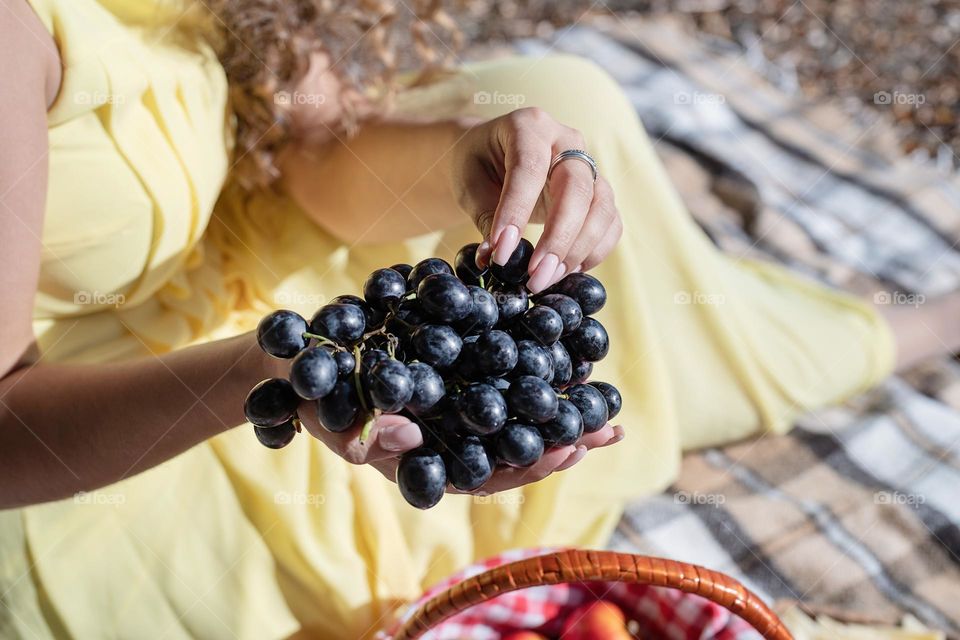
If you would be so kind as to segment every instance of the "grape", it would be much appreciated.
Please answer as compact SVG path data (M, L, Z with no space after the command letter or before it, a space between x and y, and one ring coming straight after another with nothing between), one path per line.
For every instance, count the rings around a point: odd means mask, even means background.
M571 356L580 360L595 362L601 360L607 355L609 348L609 340L608 335L603 325L593 318L588 317L583 319L578 329L564 339L564 343Z
M448 447L443 457L449 482L456 488L462 491L473 491L480 488L492 475L496 464L495 460L477 436L467 436L452 441Z
M399 273L406 279L408 278L413 268L411 265L404 263L399 263L391 266L390 268Z
M559 338L563 330L563 324L560 314L549 306L535 305L523 314L518 321L517 331L521 332L524 336L534 340L545 346L553 345Z
M407 279L409 289L412 291L418 290L419 285L426 277L436 274L453 274L453 270L447 261L437 258L428 258L417 263L413 268Z
M534 251L534 247L528 240L521 238L517 247L504 265L499 265L495 263L491 263L490 270L493 275L498 281L510 284L522 284L526 282L529 276L528 269L530 259Z
M581 384L587 381L592 373L593 367L593 363L586 361L579 361L573 364L572 375L570 380L570 384Z
M592 317L606 302L606 290L594 276L573 273L536 296L525 289L533 245L523 238L505 265L476 266L478 243L466 244L456 255L453 266L439 258L428 258L413 265L402 263L372 272L363 285L363 296L339 295L318 310L309 322L293 311L279 310L264 317L258 325L257 341L269 356L291 359L288 378L265 380L251 390L243 406L261 444L275 449L288 445L298 431L297 410L303 401L313 401L322 428L354 438L380 412L402 415L419 426L424 445L399 457L396 479L404 499L422 510L436 505L449 485L461 491L474 491L484 486L500 464L523 468L539 461L546 448L575 445L585 433L595 432L621 411L622 397L612 384L589 381L595 365L610 351L609 337L603 325Z
M454 264L455 273L465 284L472 285L479 285L481 278L485 278L488 273L488 269L479 268L476 264L476 255L479 243L472 243L462 247L456 256Z
M300 315L292 311L284 310L278 310L264 317L259 323L257 329L257 341L263 351L276 358L292 358L308 346L308 339L303 335L307 330L307 323Z
M511 414L534 423L542 423L550 420L557 414L558 400L557 395L549 384L542 379L534 376L522 376L512 381L507 392L507 400Z
M509 388L510 381L506 378L493 376L488 376L479 381L493 387L499 391L504 392Z
M294 359L290 369L289 380L297 395L306 400L317 400L331 391L338 378L338 368L336 362L326 349L320 348L312 348L303 352Z
M563 387L570 383L572 376L572 361L568 352L561 342L557 342L550 346L549 349L554 362L554 377L552 381L552 385L558 387Z
M317 401L317 413L320 424L330 432L338 433L350 430L363 422L364 416L353 377L338 380L331 392Z
M462 335L478 334L491 329L497 324L499 317L497 305L492 294L478 286L468 285L473 304L471 312L464 318L458 321L455 325Z
M440 433L446 438L456 438L467 431L456 405L459 398L458 394L450 396L446 396L441 402L442 407L439 421L437 423Z
M378 364L382 361L390 359L390 355L386 351L379 349L368 349L361 354L360 368L362 374L367 374Z
M563 294L554 293L542 296L537 300L537 304L549 307L553 309L560 315L563 326L562 335L568 335L579 326L583 318L583 313L579 304L573 299Z
M454 329L446 325L425 324L417 328L412 335L412 342L417 354L421 360L439 369L444 369L453 365L460 353L464 342Z
M574 404L567 400L561 398L558 402L557 414L549 421L538 425L541 436L546 444L554 446L562 446L575 444L583 434L583 420L580 412Z
M499 325L505 326L528 309L528 296L525 289L521 286L503 285L490 289L498 306Z
M506 425L498 435L496 439L497 451L500 460L511 466L518 467L526 467L538 462L544 451L544 441L536 427L521 423L514 422Z
M539 377L548 382L552 381L554 377L554 361L548 349L531 340L522 340L517 342L518 356L517 364L511 371L509 375L513 377L528 375Z
M475 383L466 387L459 396L457 403L457 407L464 425L468 431L474 434L483 436L493 434L501 428L507 419L507 405L501 393L493 387L479 383Z
M431 317L442 322L452 322L463 319L472 311L473 301L468 288L454 276L449 274L439 273L425 277L420 283L417 289L417 297L422 307Z
M414 390L414 381L407 368L402 362L394 359L386 359L379 362L371 369L368 376L370 397L377 408L388 413L399 411L405 404L411 400Z
M602 393L592 386L583 384L571 386L567 391L568 399L581 413L585 433L593 433L603 427L608 422L608 411L606 402Z
M353 304L333 303L321 307L310 321L310 328L311 332L329 339L343 346L351 346L363 337L366 323L366 319L361 308Z
M336 351L334 354L334 359L337 366L339 376L346 376L352 374L356 367L356 359L352 353L345 351Z
M361 297L353 295L341 295L332 299L330 303L341 304L351 304L358 307L363 311L365 318L365 326L367 331L373 330L380 327L383 323L386 316L385 312L374 308Z
M604 286L597 279L590 275L582 273L573 273L568 275L559 282L548 289L548 293L558 293L566 295L574 299L581 308L583 315L595 314L605 305L607 296Z
M404 498L410 505L420 509L428 509L436 505L444 495L447 481L446 470L441 456L434 451L425 447L420 447L403 455L397 470L397 483Z
M445 394L445 388L443 378L434 368L427 364L420 362L415 362L406 366L413 381L413 393L410 400L406 404L407 410L417 415L428 415L439 403Z
M485 375L481 371L478 362L478 353L476 344L480 337L475 335L473 336L466 336L463 340L463 345L459 356L453 367L456 374L465 380L477 380Z
M267 427L275 427L288 421L294 417L300 400L289 381L279 378L271 378L258 383L247 395L244 406L245 415L248 421L256 426Z
M363 288L364 298L369 305L375 309L386 311L403 297L407 289L406 280L400 273L389 268L383 268L373 272L366 281Z
M290 443L298 431L292 420L273 427L266 427L254 426L254 432L259 442L265 446L272 449L281 449Z
M609 383L600 381L588 383L598 390L603 396L608 408L608 420L612 420L620 411L622 407L622 399L619 390L613 385Z
M475 353L477 367L484 375L503 375L512 370L517 365L518 353L516 343L510 335L500 330L491 330L479 336L473 349Z

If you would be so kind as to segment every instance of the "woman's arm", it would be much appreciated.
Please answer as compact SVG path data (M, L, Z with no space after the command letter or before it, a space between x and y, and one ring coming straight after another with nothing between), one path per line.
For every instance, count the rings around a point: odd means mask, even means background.
M374 123L365 125L354 138L333 140L320 147L310 144L291 147L282 157L283 184L287 191L316 223L347 244L392 242L464 223L464 218L450 188L451 152L457 140L464 134L465 124L457 122L439 122L426 124Z
M529 261L528 288L536 294L573 271L586 271L600 263L614 248L623 230L611 185L583 162L561 162L551 171L551 160L564 150L587 148L583 135L536 107L520 109L484 122L474 118L432 122L367 122L355 138L321 141L333 134L329 122L339 117L335 110L315 108L327 101L298 101L293 112L295 142L281 159L285 188L314 221L348 244L394 241L458 225L461 213L471 217L485 239L477 251L478 261L504 264L517 246L528 222L544 222L544 231ZM316 96L339 95L331 73L312 68L297 92Z
M47 185L47 107L56 95L59 84L59 59L55 45L26 2L18 1L0 6L0 115L0 257L0 294L2 301L0 328L0 508L51 500L116 481L157 464L212 435L243 422L242 401L250 387L279 367L260 351L252 334L160 356L110 365L70 366L30 362L33 349L32 310L39 272L44 203Z

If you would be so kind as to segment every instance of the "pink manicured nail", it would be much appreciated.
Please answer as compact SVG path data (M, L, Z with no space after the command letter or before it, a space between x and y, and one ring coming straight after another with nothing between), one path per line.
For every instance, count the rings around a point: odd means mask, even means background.
M379 431L378 440L381 447L385 450L395 452L400 452L412 449L422 444L422 435L419 428L415 424L408 422L408 423L385 427Z
M581 265L577 265L575 268L571 269L569 273L576 273L581 272L582 268L582 263Z
M507 262L512 254L519 244L520 236L520 232L518 227L514 225L507 225L500 233L496 241L493 253L492 259L496 264L503 265Z
M548 253L540 262L527 284L527 289L533 293L538 293L547 287L551 282L560 262L558 256L553 253Z
M561 262L556 269L554 273L547 286L549 287L558 282L566 275L566 265Z

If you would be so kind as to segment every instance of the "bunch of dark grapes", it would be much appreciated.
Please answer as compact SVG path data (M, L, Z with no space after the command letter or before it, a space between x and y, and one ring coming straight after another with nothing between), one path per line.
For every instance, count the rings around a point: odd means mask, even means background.
M299 430L295 412L303 400L315 402L319 424L331 432L343 432L363 425L361 440L366 438L377 413L399 413L420 426L424 445L401 456L396 479L406 501L423 510L438 503L449 484L462 491L478 491L500 465L522 468L536 463L549 447L570 445L602 427L621 410L619 390L606 382L588 382L594 365L609 352L609 337L602 324L592 317L606 302L606 290L594 276L575 272L539 295L531 296L524 287L532 245L524 239L505 265L479 269L474 261L478 244L467 245L458 252L454 266L438 258L376 270L366 280L362 297L343 294L318 310L309 322L293 311L279 310L265 317L258 326L258 344L271 356L292 360L288 379L275 378L261 382L246 396L245 413L262 445L278 449L288 444Z

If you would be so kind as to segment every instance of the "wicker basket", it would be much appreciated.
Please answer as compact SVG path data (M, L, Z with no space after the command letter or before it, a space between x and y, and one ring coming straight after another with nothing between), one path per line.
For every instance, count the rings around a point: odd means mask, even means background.
M741 618L769 640L792 640L792 636L780 620L759 598L730 576L694 565L666 559L607 551L566 550L522 560L500 566L462 581L425 602L394 634L393 640L414 640L449 617L504 593L535 586L587 582L621 582L673 588L701 596L724 607Z

